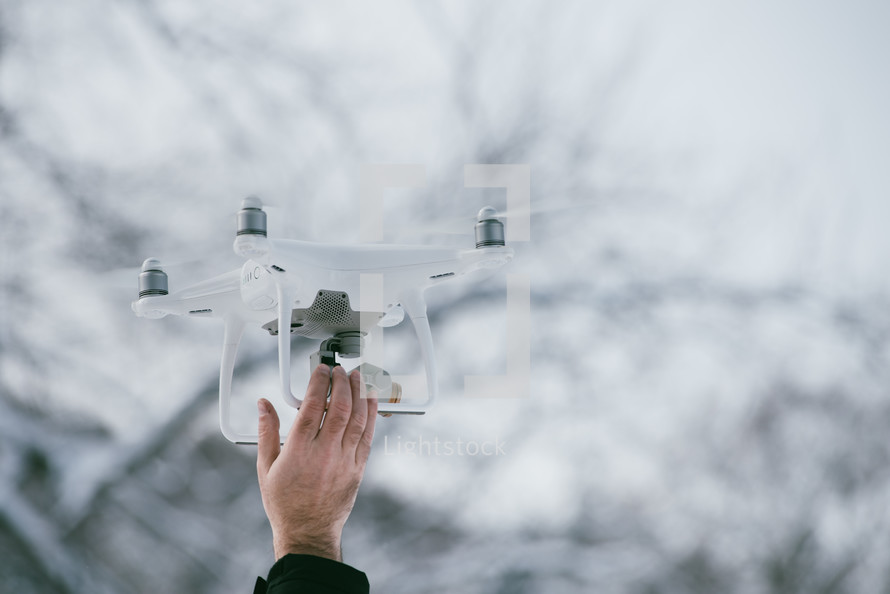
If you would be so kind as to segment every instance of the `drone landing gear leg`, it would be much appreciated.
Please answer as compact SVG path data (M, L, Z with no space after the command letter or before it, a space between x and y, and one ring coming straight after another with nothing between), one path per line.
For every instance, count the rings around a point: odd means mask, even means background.
M427 400L419 409L415 410L396 409L384 412L423 414L425 408L431 406L437 397L437 372L431 332L427 316L426 305L421 291L415 290L402 295L400 300L402 305L412 322L419 343L426 376L427 390Z
M225 318L225 329L223 350L220 371L219 394L219 419L221 432L231 442L237 444L257 444L259 435L253 434L241 433L234 430L231 425L230 407L234 368L238 348L246 324L242 319L235 317Z
M238 347L244 330L245 324L243 320L236 318L227 318L225 322L225 330L223 350L220 371L219 394L219 418L221 431L228 440L236 444L257 443L257 435L243 434L236 431L231 427L230 413L231 393L235 361Z
M302 403L301 399L295 397L291 389L291 374L290 370L291 360L291 341L290 332L294 301L296 297L296 290L279 283L277 287L278 299L278 345L280 382L282 397L288 405L298 409Z

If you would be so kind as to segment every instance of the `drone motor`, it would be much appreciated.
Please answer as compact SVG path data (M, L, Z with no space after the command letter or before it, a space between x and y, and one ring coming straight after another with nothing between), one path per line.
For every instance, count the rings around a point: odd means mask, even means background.
M236 216L237 230L236 235L254 235L267 236L267 216L262 207L261 201L256 196L249 196L243 200L241 209Z
M497 216L497 212L492 206L486 206L479 211L477 215L477 221L475 228L476 248L480 248L494 246L505 246L504 224Z
M263 209L261 200L255 196L249 196L242 201L241 209L236 216L236 236L233 247L235 254L243 257L255 257L267 254L270 249L270 244L267 238L267 215Z
M148 258L143 263L141 272L138 277L138 282L139 298L155 295L168 295L168 276L162 269L160 261L154 258Z

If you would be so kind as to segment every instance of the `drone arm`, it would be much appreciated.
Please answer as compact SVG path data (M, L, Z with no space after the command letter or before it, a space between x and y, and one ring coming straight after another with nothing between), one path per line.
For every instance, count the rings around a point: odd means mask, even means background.
M139 298L130 305L138 316L156 319L169 315L192 315L225 317L226 313L242 306L240 294L240 280L241 274L240 268L196 284L168 295L152 295Z

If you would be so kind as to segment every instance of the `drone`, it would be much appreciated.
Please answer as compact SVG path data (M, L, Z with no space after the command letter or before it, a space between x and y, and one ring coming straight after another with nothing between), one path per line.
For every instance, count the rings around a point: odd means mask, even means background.
M398 325L407 316L414 328L425 372L426 396L403 398L403 387L384 369L366 361L357 367L368 390L377 392L379 414L424 414L436 399L438 390L435 358L424 293L430 287L480 269L498 268L512 260L515 251L505 245L504 224L493 207L486 206L477 213L475 227L475 248L463 249L439 246L385 244L339 245L267 237L267 215L259 198L251 196L244 199L236 216L235 254L244 259L242 267L197 283L170 294L167 274L158 258L145 259L138 277L138 298L131 306L137 316L156 320L169 315L221 319L225 326L219 381L219 418L221 433L235 444L256 444L258 435L238 432L232 427L230 413L236 353L246 326L258 326L277 338L280 393L285 404L298 409L302 401L293 392L291 384L291 334L321 340L318 350L310 355L310 370L323 363L332 368L340 364L339 360L359 357L371 352L365 344L385 328Z

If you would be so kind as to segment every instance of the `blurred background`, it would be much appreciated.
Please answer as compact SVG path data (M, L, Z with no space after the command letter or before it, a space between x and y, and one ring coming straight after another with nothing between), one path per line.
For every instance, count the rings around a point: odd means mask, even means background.
M630 2L233 2L0 0L0 592L249 592L274 559L254 471L255 448L228 444L217 429L217 378L223 326L207 320L137 319L131 311L138 264L151 255L170 263L171 290L240 265L231 251L235 210L253 192L271 204L270 228L278 236L325 242L357 242L362 168L370 163L416 163L426 168L424 187L386 191L386 240L472 246L472 236L431 233L490 204L505 207L505 190L464 188L464 164L528 164L531 174L531 236L508 267L484 278L458 281L428 292L441 381L441 403L426 417L379 419L374 453L343 541L346 561L367 572L374 592L534 593L890 592L890 400L890 195L889 5L878 1ZM531 279L531 397L464 398L463 376L504 372L506 272ZM239 360L237 392L250 405L262 394L284 408L274 389L275 341L262 333L248 337ZM492 454L437 454L418 445L434 441L499 445ZM416 351L409 328L392 341L394 366L410 365ZM315 343L295 340L294 362L300 372Z

